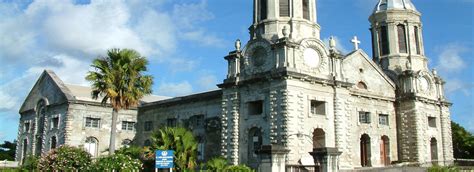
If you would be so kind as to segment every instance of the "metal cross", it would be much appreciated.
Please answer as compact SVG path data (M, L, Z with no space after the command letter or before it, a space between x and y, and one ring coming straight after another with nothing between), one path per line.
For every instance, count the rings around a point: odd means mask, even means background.
M355 50L358 50L359 48L359 44L362 43L358 40L357 36L354 36L354 37L351 41L354 45Z

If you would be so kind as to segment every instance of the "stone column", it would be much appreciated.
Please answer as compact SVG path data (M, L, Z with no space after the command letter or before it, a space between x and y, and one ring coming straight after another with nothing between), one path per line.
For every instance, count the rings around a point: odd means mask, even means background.
M343 152L341 152L336 148L331 148L325 147L327 148L319 148L313 149L313 152L309 152L313 157L315 165L319 165L319 172L338 172L339 168L339 156Z
M258 151L257 149L257 153L259 156L259 164L258 171L261 172L285 172L286 162L285 164L286 155L290 150L284 148L286 147L279 145L263 145Z

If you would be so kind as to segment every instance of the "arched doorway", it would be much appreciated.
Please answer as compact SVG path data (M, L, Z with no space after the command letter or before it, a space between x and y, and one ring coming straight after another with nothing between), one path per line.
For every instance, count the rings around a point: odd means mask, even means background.
M380 154L381 164L387 166L391 164L390 155L390 145L388 136L383 136L381 137L380 148Z
M319 128L318 128L313 131L313 149L320 148L322 148L326 146L325 143L325 133L323 129Z
M35 155L40 156L42 152L43 144L43 138L45 126L46 105L46 103L44 100L40 100L37 105L36 110L37 110L36 117L36 124L37 122L36 129L35 138L36 142L35 149Z
M361 166L363 167L367 167L371 166L370 162L371 156L370 138L369 135L365 134L364 133L361 137L360 142L360 152Z
M262 133L260 129L255 127L251 129L250 128L248 135L248 165L253 168L257 168L258 166L258 156L255 151L261 147L262 143Z
M52 136L50 142L50 149L55 149L57 146L57 141L56 136Z
M22 145L21 163L22 165L25 161L27 155L28 143L27 139L24 139Z
M430 143L431 159L431 160L433 164L437 164L438 158L437 140L435 138L431 138Z
M86 151L92 155L92 157L97 157L98 144L98 140L96 138L92 137L88 137L85 142L84 147Z

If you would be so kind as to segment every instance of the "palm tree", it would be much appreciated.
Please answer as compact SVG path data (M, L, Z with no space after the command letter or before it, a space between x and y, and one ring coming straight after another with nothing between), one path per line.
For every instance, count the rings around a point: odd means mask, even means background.
M112 120L109 150L109 154L113 154L115 150L115 146L116 128L118 112L121 110L137 106L140 99L146 95L151 93L152 76L143 74L147 69L148 62L146 58L141 56L137 51L129 49L109 49L106 57L100 56L93 60L91 67L93 67L95 71L89 71L85 79L92 83L92 97L95 99L102 98L101 102L104 107L108 103L110 103L113 109L112 116Z
M192 132L184 128L180 127L165 127L153 132L151 136L152 144L149 150L148 154L153 154L155 150L175 150L174 156L177 170L194 169L198 163L196 163L197 157L197 148L198 144Z

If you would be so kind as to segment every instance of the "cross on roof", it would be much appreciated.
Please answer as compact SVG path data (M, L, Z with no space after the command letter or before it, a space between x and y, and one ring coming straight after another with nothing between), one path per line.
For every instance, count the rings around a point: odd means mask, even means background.
M355 37L350 41L354 44L354 49L357 50L359 49L359 44L362 43L358 40L357 36L353 36Z

